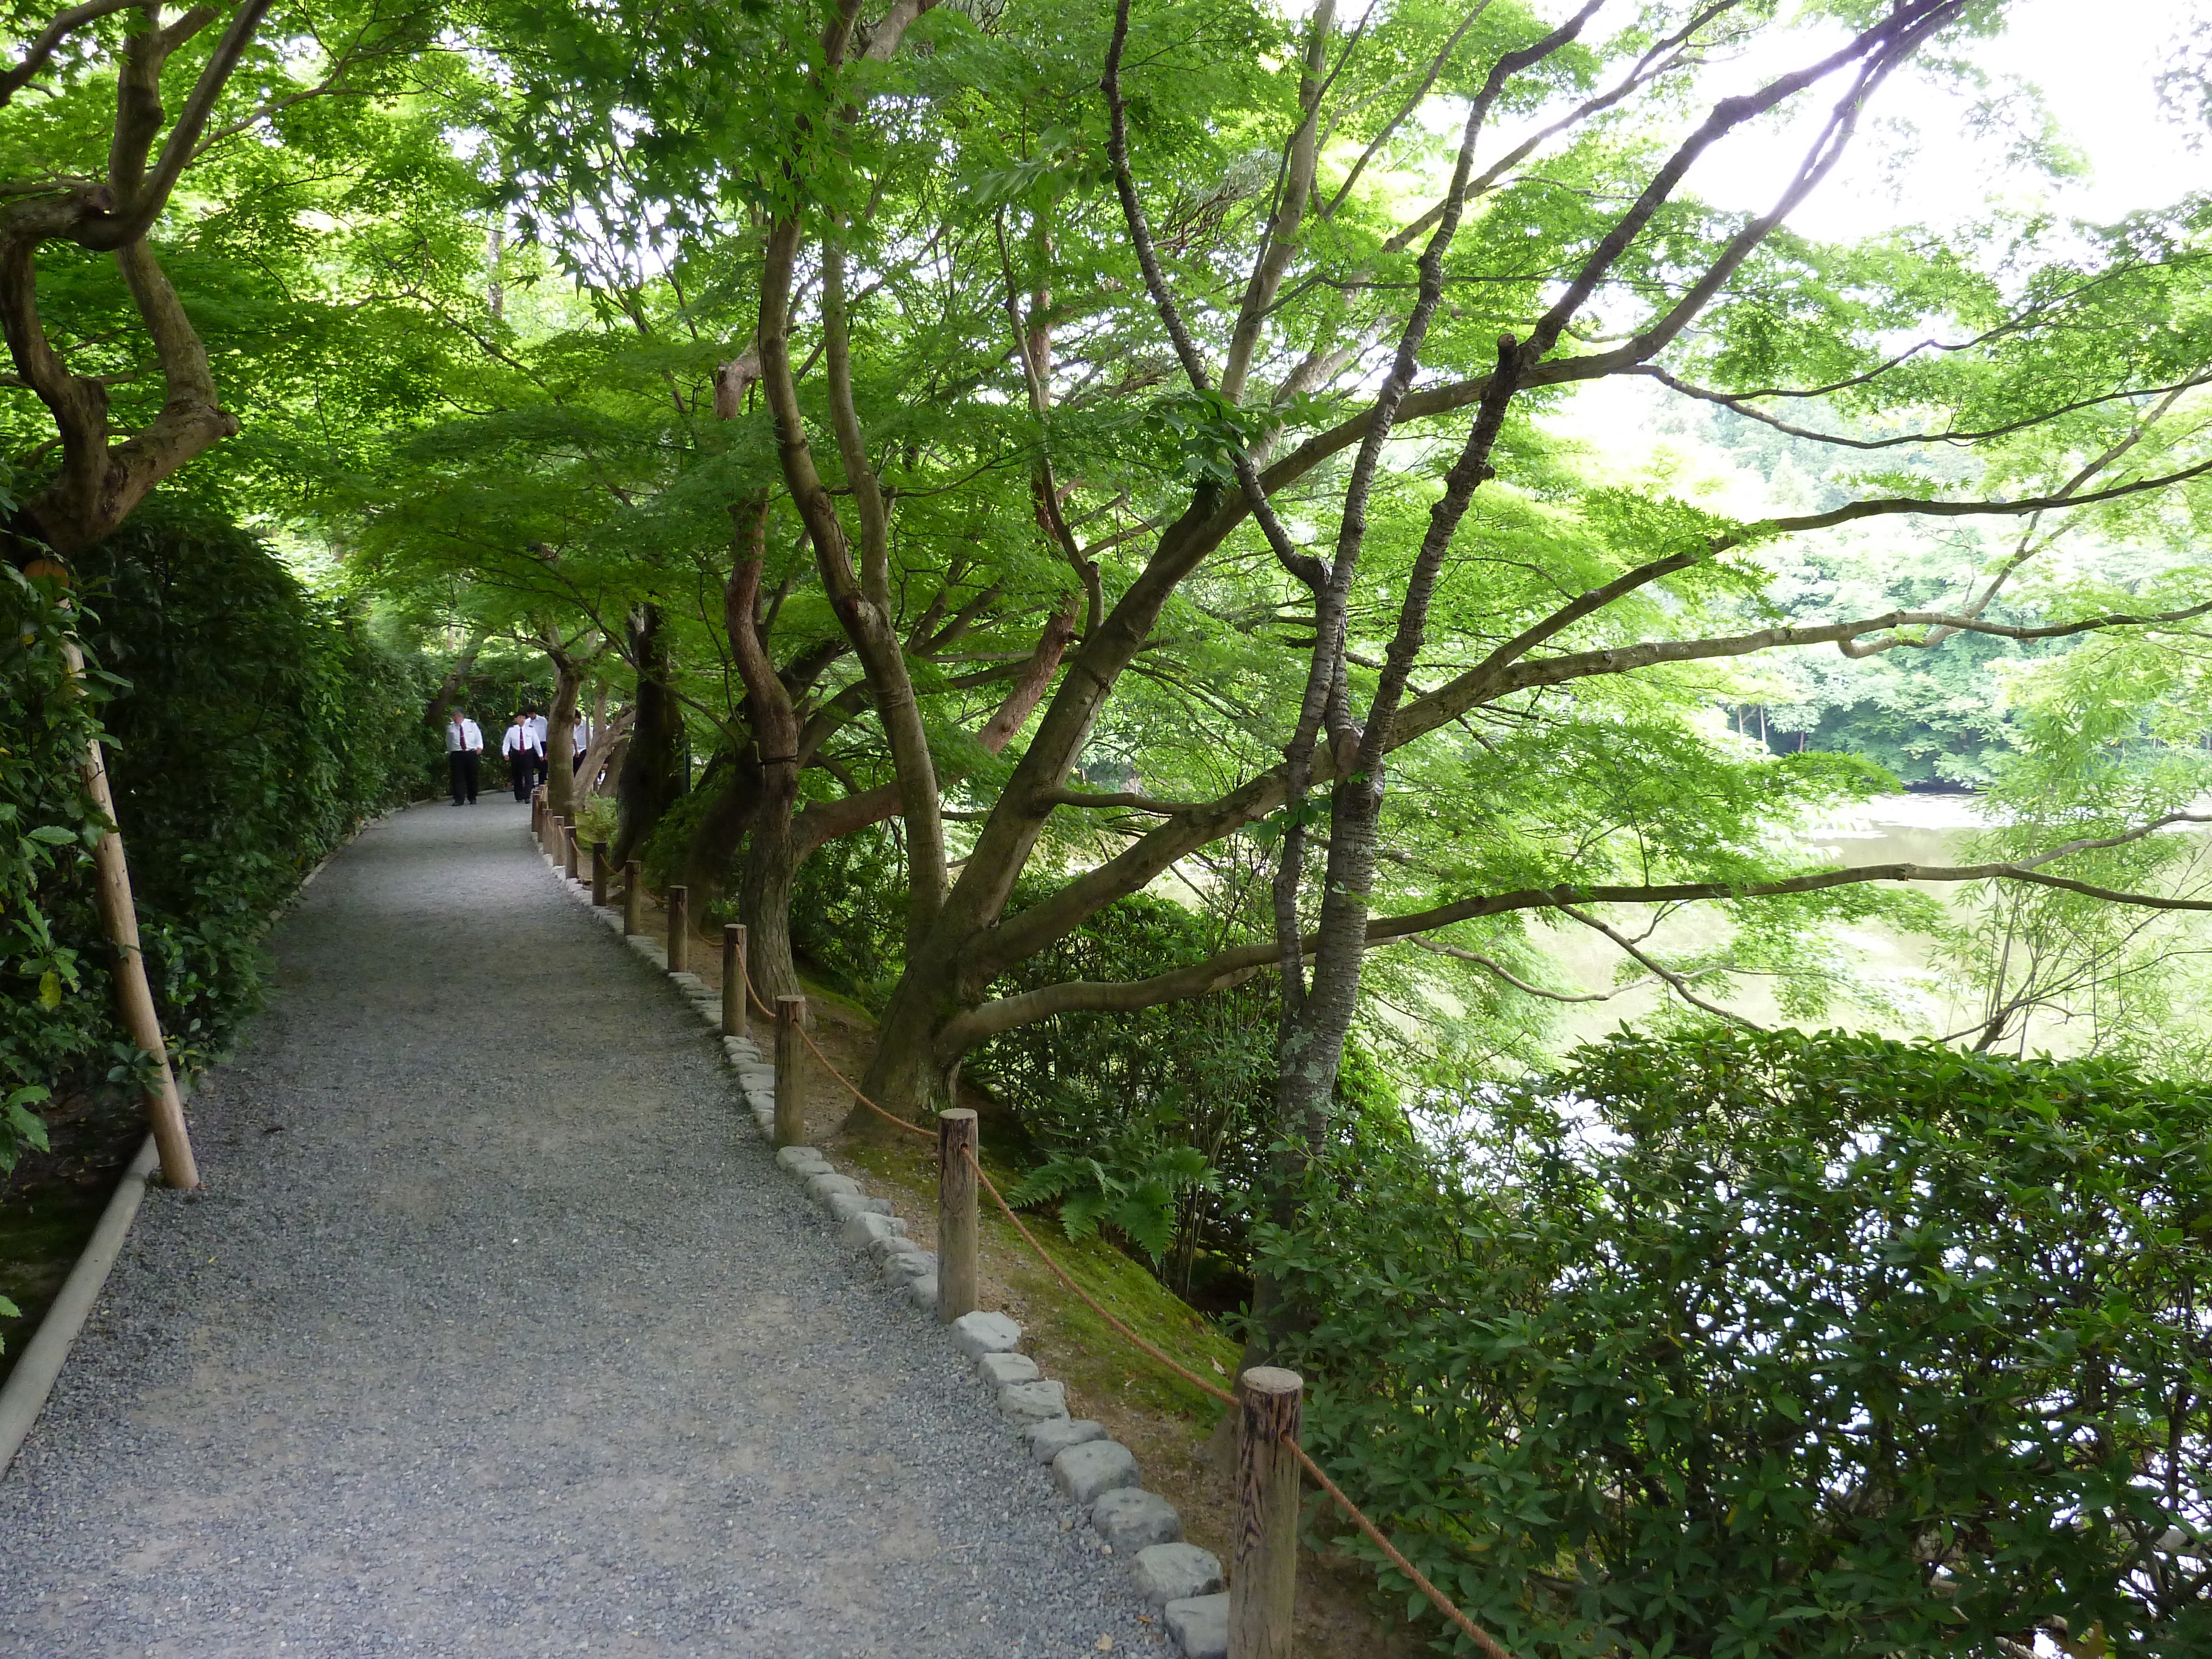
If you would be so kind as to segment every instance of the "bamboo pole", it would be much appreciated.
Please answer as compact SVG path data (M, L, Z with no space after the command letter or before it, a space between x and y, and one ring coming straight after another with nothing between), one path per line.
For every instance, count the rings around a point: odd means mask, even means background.
M723 940L721 998L721 1029L723 1036L744 1039L748 1034L749 1007L746 994L747 930L743 924L731 923L724 925Z
M665 968L670 972L689 971L688 889L682 885L671 885L666 895L668 930L665 949Z
M775 1000L775 1144L778 1148L805 1144L805 1130L803 1107L805 1043L801 1035L805 1016L805 999L799 995L781 995Z
M1236 1504L1230 1589L1228 1659L1291 1659L1300 1472L1294 1451L1302 1427L1302 1378L1295 1372L1274 1367L1254 1367L1239 1376Z
M625 936L634 936L641 933L641 905L642 896L641 867L638 860L626 861L624 867L623 930Z
M101 745L96 739L88 744L80 770L94 808L110 826L94 848L94 860L99 908L115 958L112 975L122 1023L132 1043L149 1057L153 1075L143 1091L149 1125L159 1151L164 1182L172 1188L195 1188L201 1184L184 1112L145 970L131 878ZM81 686L85 665L75 640L64 641L64 658L72 686Z
M939 1122L939 1156L937 1313L940 1322L949 1323L975 1310L978 1303L978 1188L976 1158L979 1149L977 1114L972 1109L953 1108L940 1114Z

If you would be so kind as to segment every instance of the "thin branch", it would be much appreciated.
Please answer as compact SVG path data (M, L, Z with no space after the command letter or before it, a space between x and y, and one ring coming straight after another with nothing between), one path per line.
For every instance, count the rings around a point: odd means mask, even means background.
M1706 1000L1690 990L1685 976L1668 968L1608 924L1573 906L1562 904L1559 908L1563 914L1607 938L1625 953L1661 979L1687 1002L1724 1020L1756 1032L1763 1028L1713 1002Z

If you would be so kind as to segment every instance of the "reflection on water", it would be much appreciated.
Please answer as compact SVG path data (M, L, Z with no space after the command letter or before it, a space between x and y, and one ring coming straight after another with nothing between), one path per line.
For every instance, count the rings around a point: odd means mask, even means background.
M1898 862L1946 866L1960 860L1972 836L1992 823L1978 798L1968 795L1899 795L1874 799L1850 812L1830 815L1806 827L1808 842L1850 869Z
M1739 975L1719 1001L1758 1024L1840 1025L1904 1038L1937 1036L1972 1038L1986 1014L1983 994L1941 958L1936 941L1871 921L1833 926L1825 940L1863 988L1861 1001L1838 1000L1818 1018L1784 1011L1773 994L1773 981L1748 974ZM1814 855L1853 869L1897 863L1941 868L1975 860L1974 837L1995 822L1972 795L1900 795L1877 799L1807 825L1803 839ZM1554 916L1532 920L1531 935L1562 975L1586 994L1613 992L1622 981L1622 954L1602 938ZM2094 1045L2100 1030L2096 1002L2070 1009L2063 996L2037 1006L2025 1030L2010 1022L2000 1048L2071 1054ZM1625 1021L1639 1022L1657 1009L1662 996L1646 982L1603 1000L1563 1007L1553 1042L1561 1051L1601 1036ZM1693 904L1658 922L1650 942L1678 962L1726 945L1730 930L1717 907ZM1906 884L1948 904L1962 906L1968 888L1954 881ZM2212 954L2212 927L2207 927L2188 950ZM2194 826L2174 826L2161 834L2204 835ZM2174 924L2195 932L2202 918ZM1632 964L1626 977L1644 978Z
M1878 921L1838 926L1827 937L1838 955L1886 1007L1833 1003L1824 1017L1808 1019L1784 1011L1767 980L1750 974L1737 977L1723 1004L1761 1025L1841 1025L1903 1038L1949 1034L1977 1020L1979 997L1931 956L1930 940L1895 931ZM1804 839L1815 854L1852 869L1898 862L1939 867L1957 865L1971 856L1971 839L1990 823L1972 795L1899 795L1875 799L1807 826ZM1552 927L1534 933L1556 965L1587 992L1609 992L1620 983L1620 953L1601 937L1575 927ZM1553 1041L1561 1051L1600 1037L1625 1022L1637 1022L1657 1010L1661 994L1648 983L1600 1002L1565 1007ZM1678 957L1723 945L1729 929L1713 907L1691 906L1659 923L1651 942ZM1911 883L1913 887L1948 901L1960 890L1952 883ZM2039 1031L2039 1044L2063 1048Z

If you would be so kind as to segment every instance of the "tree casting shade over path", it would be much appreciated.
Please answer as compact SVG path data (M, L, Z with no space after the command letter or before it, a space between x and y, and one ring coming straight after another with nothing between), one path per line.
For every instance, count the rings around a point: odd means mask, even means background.
M1155 1646L1120 1562L1097 1553L935 1323L888 1292L773 1164L696 1019L646 967L557 891L529 848L522 807L488 801L473 811L421 808L373 830L331 865L277 933L274 1001L194 1111L206 1194L153 1190L94 1316L0 1495L0 1656L362 1654L1053 1655Z

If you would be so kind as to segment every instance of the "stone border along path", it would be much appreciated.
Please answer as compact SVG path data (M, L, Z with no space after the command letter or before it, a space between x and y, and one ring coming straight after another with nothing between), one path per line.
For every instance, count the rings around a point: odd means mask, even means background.
M526 808L489 798L476 811L422 806L364 833L276 930L276 994L235 1059L211 1075L193 1113L207 1191L153 1190L41 1420L0 1486L0 1656L388 1655L1048 1655L1162 1648L1161 1618L1194 1654L1221 1651L1226 1601L1212 1557L1173 1540L1180 1524L1097 1425L1069 1422L1060 1387L1036 1376L1010 1319L982 1313L945 1331L915 1300L929 1265L884 1204L795 1147L784 1152L848 1249L833 1252L799 1189L732 1126L730 1085L676 1006L641 991L622 954L594 947L529 862ZM750 1044L727 1054L743 1086L773 1077Z

